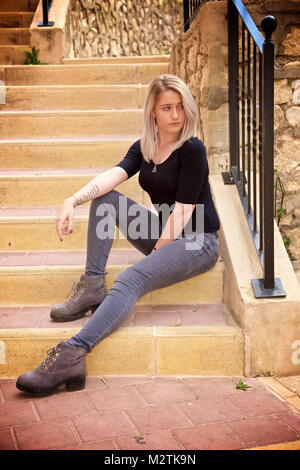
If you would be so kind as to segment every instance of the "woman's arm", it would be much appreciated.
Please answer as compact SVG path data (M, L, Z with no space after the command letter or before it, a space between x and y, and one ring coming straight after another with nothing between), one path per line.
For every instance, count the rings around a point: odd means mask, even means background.
M56 219L56 229L61 241L63 240L63 236L72 233L73 211L75 207L105 194L109 192L128 178L126 171L120 167L114 167L98 175L82 188L73 195L65 200ZM63 230L62 227L65 221L69 222Z
M70 197L75 199L71 202L73 202L73 207L75 207L105 194L109 192L128 178L126 171L119 167L114 167L98 175L72 196Z
M154 248L152 252L171 242L177 238L181 233L192 215L195 205L191 204L186 204L178 202L175 202L174 210L169 217L165 225L160 237L156 243Z

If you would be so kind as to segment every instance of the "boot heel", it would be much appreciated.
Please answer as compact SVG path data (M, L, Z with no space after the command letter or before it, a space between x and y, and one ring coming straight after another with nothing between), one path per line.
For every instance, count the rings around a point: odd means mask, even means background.
M91 315L93 315L95 311L96 311L99 306L100 305L93 305L95 306L91 307L90 312L91 310Z
M76 377L75 377L66 381L66 387L69 392L81 390L85 388L85 380L86 380L85 376L78 376Z

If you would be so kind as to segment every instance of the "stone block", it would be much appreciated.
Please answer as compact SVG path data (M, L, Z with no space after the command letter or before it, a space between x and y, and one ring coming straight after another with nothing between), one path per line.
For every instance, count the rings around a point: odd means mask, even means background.
M243 358L244 354L243 347L244 346L243 337L240 330L235 327L195 327L191 328L187 327L176 329L169 327L156 327L157 343L157 371L159 375L176 375L180 374L185 375L234 375L232 374L242 375L244 368Z
M293 94L292 97L292 103L295 105L300 105L300 80L297 80L292 83Z
M300 107L294 106L293 106L287 110L286 115L288 121L291 126L294 127L297 125L300 125Z
M276 132L279 128L288 127L289 125L285 118L285 115L283 111L279 105L275 105L274 108L274 129Z
M228 148L229 142L228 117L228 105L229 104L225 103L215 110L210 110L207 108L202 108L202 117L204 136L204 143L209 150L212 147L220 151L224 151Z
M255 297L251 282L252 279L263 279L263 273L241 204L236 188L232 186L224 186L221 175L212 175L211 180L212 189L216 202L222 228L221 246L225 267L224 290L224 299L238 324L242 328L245 340L245 367L246 375L254 376L259 375L273 376L296 375L299 371L300 308L299 284L287 253L277 226L274 227L275 261L275 276L280 278L287 297L278 298L274 297L260 299Z
M100 344L95 347L91 353L87 357L86 363L87 367L87 374L92 376L101 374L106 375L155 375L155 355L154 340L152 328L142 327L132 329L128 328L121 328L116 331L103 340Z
M39 60L44 63L54 64L58 64L62 63L62 60L66 54L67 43L66 42L66 25L69 9L71 6L71 0L62 0L59 2L54 2L49 13L49 21L54 21L54 26L50 27L39 27L38 23L43 21L42 2L40 2L33 19L30 29L30 45L35 47L40 50L39 55Z
M296 57L300 55L300 26L297 24L292 24L290 27L290 32L288 32L285 38L281 43L281 54L292 57Z
M284 80L275 80L274 85L274 101L275 105L280 105L286 103L291 103L292 93L291 87L290 87L287 79L282 79Z

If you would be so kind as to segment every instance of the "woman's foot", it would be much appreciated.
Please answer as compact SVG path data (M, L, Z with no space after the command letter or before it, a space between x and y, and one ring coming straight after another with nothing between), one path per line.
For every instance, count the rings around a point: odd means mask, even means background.
M73 321L83 317L90 309L93 313L106 297L107 293L104 281L105 274L99 275L92 276L82 275L79 281L73 283L72 289L75 293L66 302L57 306L53 307L50 313L50 317L57 322L64 322Z
M41 365L34 370L23 374L18 377L16 384L18 389L31 395L40 397L53 394L60 386L65 384L68 391L82 390L85 386L85 376L86 378L84 358L88 351L84 348L69 345L65 343L61 342L48 351L48 355Z

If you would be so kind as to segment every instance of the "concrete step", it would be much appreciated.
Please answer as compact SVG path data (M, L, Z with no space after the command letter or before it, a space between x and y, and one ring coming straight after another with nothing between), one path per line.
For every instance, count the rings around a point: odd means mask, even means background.
M72 284L84 272L87 224L89 204L76 208L72 235L59 242L55 227L55 217L59 207L39 207L32 204L56 204L90 180L98 166L111 167L122 159L131 144L141 132L142 116L142 101L147 85L154 76L168 71L168 59L159 58L139 58L133 63L131 58L112 58L90 60L88 68L85 60L65 61L65 65L55 66L0 67L0 78L7 86L7 104L0 116L1 137L0 148L0 167L6 170L1 174L0 247L0 376L14 376L33 368L44 358L46 349L71 336L86 323L87 318L67 324L55 324L49 320L50 306L65 301ZM223 302L223 263L221 257L212 270L186 281L148 293L139 299L132 313L119 329L99 344L87 358L87 374L128 375L244 375L244 345L242 331L235 325ZM109 291L120 272L144 257L120 236L117 230L107 267L106 285ZM82 157L87 168L83 175L73 169L82 167ZM69 188L56 184L63 179ZM62 101L64 107L62 112L56 112ZM109 111L108 107L130 109ZM132 192L129 182L124 193ZM121 85L115 95L113 85ZM6 204L20 207L5 208ZM34 171L23 172L26 168ZM26 112L16 112L24 108Z
M84 154L84 164L88 167L98 167L100 159L103 167L111 167L120 162L133 142L139 138L137 133L133 136L106 136L82 137L62 138L34 139L30 138L18 139L0 139L0 168L5 169L8 167L17 169L22 168L71 168L82 166Z
M35 11L39 2L39 0L1 0L0 5L0 11L5 12L16 12L20 11L22 12L26 11L33 12Z
M34 16L34 12L4 12L0 11L0 27L3 28L29 28L32 22Z
M97 345L86 358L87 375L98 375L104 372L108 375L140 375L157 376L161 375L244 376L244 344L242 332L233 322L224 304L206 304L198 303L190 306L180 304L162 305L136 305L127 320L114 332ZM71 337L89 320L84 318L75 322L60 324L50 321L49 315L50 307L38 306L18 307L0 308L0 376L5 377L13 377L33 369L44 359L46 351L54 345Z
M24 63L26 59L25 51L30 51L30 49L28 45L0 45L0 68L2 64L3 65L12 65L10 66L20 65L24 64Z
M38 207L0 208L0 250L9 251L21 250L26 251L53 250L59 251L64 250L78 250L85 249L87 245L87 233L89 210L89 203L76 208L73 223L73 231L72 235L64 238L63 243L61 243L56 232L56 225L55 220L60 207ZM115 237L113 243L113 248L133 248L116 226Z
M30 43L30 37L29 28L1 28L0 26L0 45L29 45Z
M167 73L169 65L163 62L161 63L127 63L89 64L56 65L43 65L15 67L9 66L4 67L1 73L4 77L3 80L7 86L18 85L28 86L39 85L88 85L139 84L147 84L156 76L162 73Z
M6 100L6 105L2 106L2 110L67 110L112 109L135 108L143 108L146 92L149 86L145 85L63 85L59 86L9 86L5 88Z
M135 63L133 64L140 63L169 63L170 59L170 55L154 55L150 56L131 56L109 57L100 57L78 58L67 58L63 59L63 65L82 64L105 64L128 63Z
M66 298L74 281L78 280L84 270L86 250L76 252L72 251L36 252L1 252L0 283L0 305L13 306L38 305L53 305L63 302ZM149 304L153 305L174 303L191 304L196 302L213 303L222 303L223 275L223 264L221 258L213 269L203 274L173 285L147 293L138 300L138 304ZM115 254L111 254L111 260L114 255L114 264L109 260L107 267L106 285L109 291L117 276L130 265L135 263L144 256L136 250L124 250L118 249Z
M49 169L21 170L0 170L1 202L1 207L44 206L52 206L61 205L64 200L69 197L93 179L97 175L105 172L108 168L74 168L72 169ZM148 200L138 182L138 174L118 185L117 190L139 203L145 204Z
M110 136L115 135L134 135L142 133L143 121L143 111L136 109L128 109L124 110L107 110L67 111L3 111L0 115L0 126L2 139L13 139L64 137L88 137L102 135Z

